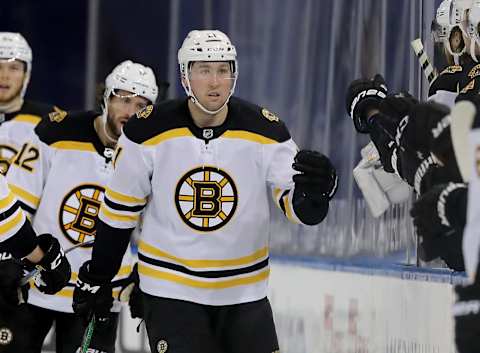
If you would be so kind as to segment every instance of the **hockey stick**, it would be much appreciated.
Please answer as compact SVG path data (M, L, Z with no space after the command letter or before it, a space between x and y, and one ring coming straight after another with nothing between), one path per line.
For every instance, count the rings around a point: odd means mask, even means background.
M430 86L437 77L437 73L435 69L431 63L426 52L425 53L424 47L420 38L417 38L411 42L411 46L418 59L420 65L427 80Z
M40 271L40 269L36 268L26 274L20 281L20 286L26 285L30 280L32 278L37 275ZM65 255L66 254L77 248L88 245L93 244L94 240L95 239L93 239L86 242L76 244L69 248L64 251Z
M96 322L94 313L93 315L92 313L91 319L90 319L87 327L84 333L81 344L81 348L80 353L86 353L90 345L94 330L95 326L95 322Z
M466 101L461 101L454 106L451 113L451 120L450 129L453 148L460 173L464 182L469 182L472 166L471 162L473 159L472 152L472 148L469 142L469 135L476 112L475 106L471 103Z

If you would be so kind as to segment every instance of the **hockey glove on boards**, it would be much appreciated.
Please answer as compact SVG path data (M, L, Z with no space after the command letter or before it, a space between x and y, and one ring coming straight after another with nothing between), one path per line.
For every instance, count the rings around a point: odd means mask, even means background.
M22 263L7 252L0 253L0 312L8 311L13 309L17 306L27 301L28 295L28 284L27 284L19 288L19 283L23 275L23 271L24 267Z
M74 290L72 306L75 313L81 316L87 324L93 314L99 322L108 320L110 316L110 310L113 304L112 287L109 279L90 273L89 268L90 261L86 261L80 268L76 285Z
M467 285L459 285L455 287L456 297L456 301L453 306L453 314L455 322L455 341L457 349L459 353L477 353L480 340L480 284L477 278L473 284Z
M449 183L436 185L416 200L410 212L418 235L422 240L419 256L423 261L430 261L437 257L442 258L447 264L451 268L458 271L464 271L464 266L462 252L463 229L466 221L467 191L467 184L455 183Z
M349 86L346 93L346 109L349 115L352 119L356 130L361 133L368 133L370 130L370 124L367 115L368 111L374 109L378 109L381 101L387 96L388 90L384 78L378 74L372 79L358 79L353 81Z
M338 179L335 168L326 156L316 151L304 150L300 150L294 158L293 169L301 173L293 175L293 180L295 184L293 199L293 206L297 215L302 222L309 225L314 225L319 223L325 216L328 209L328 202L334 195L338 187Z

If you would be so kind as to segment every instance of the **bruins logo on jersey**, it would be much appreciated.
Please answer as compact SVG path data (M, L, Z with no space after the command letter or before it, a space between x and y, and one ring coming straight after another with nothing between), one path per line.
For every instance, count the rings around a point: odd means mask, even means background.
M232 178L224 171L220 169L212 167L201 167L189 171L181 178L177 185L175 195L175 199L177 210L182 220L190 227L196 230L203 231L213 231L222 227L230 221L236 209L238 197L237 190Z
M104 188L100 186L91 184L85 184L77 187L70 191L64 198L62 202L59 214L59 225L63 233L69 241L75 244L86 242L94 238L96 233L96 225L100 207L104 194ZM93 245L87 245L84 247L90 247Z
M453 65L453 66L449 66L442 71L441 74L453 74L457 72L461 72L463 70L461 65Z
M472 68L468 74L468 77L472 79L480 75L480 64L478 64Z
M463 94L466 93L471 90L474 89L475 85L475 80L472 80L459 92Z
M279 119L276 115L265 108L263 108L261 112L264 117L268 120L272 122L278 122L279 120Z
M142 119L140 118L145 119L149 117L153 110L153 105L148 105L143 109L136 113L137 118Z
M68 113L65 111L55 106L54 109L54 111L48 114L50 121L59 123L66 117Z
M0 174L5 175L18 152L17 149L9 145L5 145L1 144L0 147Z

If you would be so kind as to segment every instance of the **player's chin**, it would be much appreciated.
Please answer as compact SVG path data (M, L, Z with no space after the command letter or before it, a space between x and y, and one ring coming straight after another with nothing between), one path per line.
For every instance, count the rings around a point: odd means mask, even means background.
M16 96L12 91L13 90L0 90L0 104L3 104L11 102Z

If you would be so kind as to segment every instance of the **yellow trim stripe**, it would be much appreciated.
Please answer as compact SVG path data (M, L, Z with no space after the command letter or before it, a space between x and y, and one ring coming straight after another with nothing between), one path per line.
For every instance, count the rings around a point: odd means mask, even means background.
M162 142L166 141L166 140L180 137L193 136L189 129L187 128L176 128L178 129L173 129L159 134L143 142L142 145L150 146L157 145Z
M14 228L21 222L25 220L25 217L23 212L21 208L18 208L17 211L2 224L0 226L0 236L4 235L10 231Z
M112 201L119 203L141 204L142 205L146 204L147 200L146 198L138 198L120 193L111 189L107 187L105 193L106 197Z
M104 204L102 204L100 209L100 213L101 213L108 218L115 221L124 222L137 222L139 219L139 215L129 215L117 214L112 212L106 208Z
M59 141L52 144L51 145L52 148L54 148L66 150L74 150L81 151L96 152L96 150L93 144L88 142L70 141Z
M250 141L262 144L273 144L278 143L278 142L274 140L258 134L246 131L232 131L228 130L222 134L222 137L226 138L230 138L241 139Z
M287 220L288 218L291 222L299 224L298 223L298 222L294 217L292 213L292 210L290 206L289 199L289 194L287 194L286 196L285 194L284 201L285 209Z
M205 289L221 289L234 287L236 286L252 284L261 281L265 280L269 277L270 270L268 269L252 276L244 277L221 281L212 282L200 281L176 275L171 273L160 271L147 267L140 263L138 267L139 274L176 283L187 286Z
M28 202L29 204L35 208L37 208L40 202L40 198L37 197L25 190L13 184L8 183L10 188L17 197Z
M15 196L11 190L8 195L4 198L0 200L0 209L4 209L8 208L13 204L15 200Z
M41 117L39 116L28 114L19 114L13 119L14 121L31 123L32 124L36 125L41 121Z
M138 245L140 251L159 257L165 258L171 260L188 267L195 268L207 268L226 267L244 265L250 264L264 258L268 255L268 249L269 248L265 247L249 255L243 257L232 259L208 260L196 260L179 258L161 250L149 244L142 240L140 240Z

